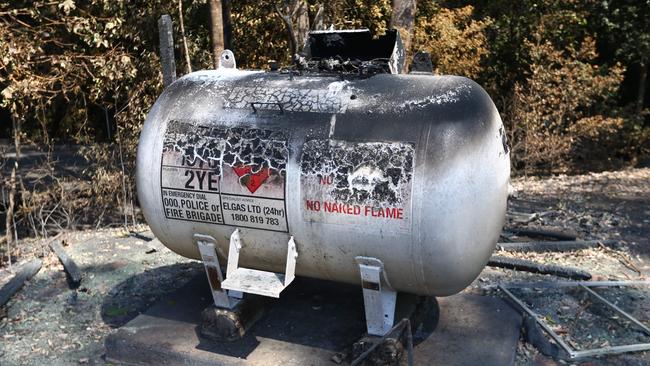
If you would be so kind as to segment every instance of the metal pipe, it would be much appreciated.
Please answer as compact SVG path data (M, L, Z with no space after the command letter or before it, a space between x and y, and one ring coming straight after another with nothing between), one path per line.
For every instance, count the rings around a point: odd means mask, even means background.
M578 351L572 348L543 321L540 319L539 315L527 306L513 294L503 285L498 285L497 288L507 295L513 302L536 321L553 340L555 340L568 354L571 359L629 352L650 350L650 343L646 343L627 345L608 347ZM612 308L643 329L646 333L650 335L649 330L646 326L614 304L610 302L592 290L586 285L580 284L579 286ZM648 281L618 281L620 282L640 282L643 284L648 284ZM603 281L609 283L617 281ZM576 282L574 282L572 286L576 286Z
M586 350L582 351L578 351L574 352L574 356L571 358L580 358L597 356L623 353L630 352L643 351L650 350L650 343L641 343L643 344L638 344L617 346Z

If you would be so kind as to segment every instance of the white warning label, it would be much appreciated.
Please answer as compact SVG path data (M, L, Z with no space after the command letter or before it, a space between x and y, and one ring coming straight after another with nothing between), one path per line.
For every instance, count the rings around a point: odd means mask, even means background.
M372 225L381 224L382 230L410 231L412 175L414 151L414 146L410 143L400 143L366 142L362 143L328 140L310 140L305 143L301 159L301 198L303 206L303 217L305 221L352 225Z
M280 132L257 129L208 127L174 121L170 121L166 131L163 150L161 174L162 203L166 218L285 232L288 230L285 201L285 179L288 150L285 136Z

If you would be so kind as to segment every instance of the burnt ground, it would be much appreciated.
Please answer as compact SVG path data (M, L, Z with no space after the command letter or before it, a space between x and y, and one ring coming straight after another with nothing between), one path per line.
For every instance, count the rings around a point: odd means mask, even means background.
M574 235L583 240L618 240L618 247L600 246L595 248L563 253L524 253L498 252L494 254L532 260L541 263L575 267L592 273L592 280L650 280L650 168L574 176L558 176L549 178L523 177L513 179L506 226L500 241L507 242L527 241L532 239L514 235L507 229L528 228L555 230ZM638 343L650 343L650 337L584 291L576 288L549 289L531 288L511 291L542 317L572 348L580 350ZM590 365L650 365L650 351L587 359L576 362L555 361L542 355L532 346L524 342L522 334L516 361L516 365L544 365L567 364ZM597 293L650 326L650 286L636 287L615 287L594 289ZM500 292L493 289L495 284L506 283L562 280L555 276L531 274L487 267L468 290L502 296Z
M68 244L65 248L79 265L85 277L78 289L70 289L58 261L42 241L27 240L22 243L25 262L33 256L42 256L44 263L42 270L0 311L0 365L104 365L104 340L106 336L201 271L200 264L175 255L156 240L149 241L129 236L121 229L69 232L61 238ZM501 241L531 240L517 237L506 229L520 227L551 228L574 233L581 239L620 239L621 246L617 248L601 247L566 253L495 253L551 264L573 266L590 272L596 280L634 280L650 278L650 168L574 176L561 176L549 178L517 178L513 180L513 194L510 200L508 220ZM572 289L552 290L535 289L517 290L516 294L533 307L572 346L581 349L637 342L650 342L648 337L580 291ZM579 362L556 361L543 356L521 338L517 352L516 365L549 365L562 364L591 365L650 365L650 352L641 352L583 360ZM622 288L597 289L596 291L650 326L650 287ZM558 281L559 277L539 275L487 267L466 291L501 296L494 288L495 284L522 281ZM7 268L0 268L0 285L12 276ZM132 228L150 236L146 226Z

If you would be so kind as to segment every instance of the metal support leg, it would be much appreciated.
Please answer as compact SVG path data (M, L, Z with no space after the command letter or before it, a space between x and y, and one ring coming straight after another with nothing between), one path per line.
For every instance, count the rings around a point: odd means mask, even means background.
M209 282L215 306L223 308L232 309L239 301L241 297L241 293L229 294L226 290L222 289L221 284L223 281L223 276L220 267L216 250L216 240L209 235L195 234L193 237L199 249L201 256Z
M355 258L359 266L363 292L366 319L368 335L383 336L389 332L393 326L397 293L392 289L385 273L383 264L379 259L359 256Z
M291 236L288 245L286 264L284 282L284 286L287 287L295 278L295 272L296 262L298 255L296 245L293 236Z

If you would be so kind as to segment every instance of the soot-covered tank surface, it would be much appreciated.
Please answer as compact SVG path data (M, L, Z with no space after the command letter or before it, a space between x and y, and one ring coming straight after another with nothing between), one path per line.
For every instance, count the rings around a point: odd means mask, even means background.
M221 162L231 167L246 165L253 167L252 173L257 173L264 169L269 169L276 175L284 176L288 152L286 138L282 132L267 130L247 128L221 128L210 126L196 125L190 122L170 121L164 139L163 154L176 152L181 154L186 163L191 165L204 164L220 174Z
M331 83L330 88L321 90L311 89L302 89L287 87L268 88L268 86L252 87L241 87L235 86L226 94L225 105L228 108L248 108L263 100L266 108L280 110L281 107L286 110L298 112L327 113L344 113L347 107L346 98L342 98L341 91L341 87L348 82L343 81Z
M295 265L295 275L359 284L361 273L355 257L370 257L380 260L394 290L423 295L445 296L461 291L482 271L494 248L504 222L509 174L509 155L502 123L493 101L477 83L462 77L425 74L393 74L395 68L387 64L397 54L393 37L382 49L392 52L382 57L338 58L316 47L299 69L266 72L223 69L193 72L170 85L157 101L146 120L138 148L137 174L138 194L144 216L160 241L179 254L200 260L195 234L212 237L223 260L227 258L230 237L239 228L242 250L239 257L242 267L282 274L287 262L287 244L292 236L298 256ZM358 43L338 45L335 54L356 54ZM370 39L356 31L339 33L341 38ZM316 34L314 39L328 41L330 34Z
M331 180L328 193L336 200L352 204L400 204L404 202L404 193L409 191L412 173L414 149L411 143L349 143L344 141L326 140L310 140L305 143L301 160L302 174L308 177L313 176L320 180Z

